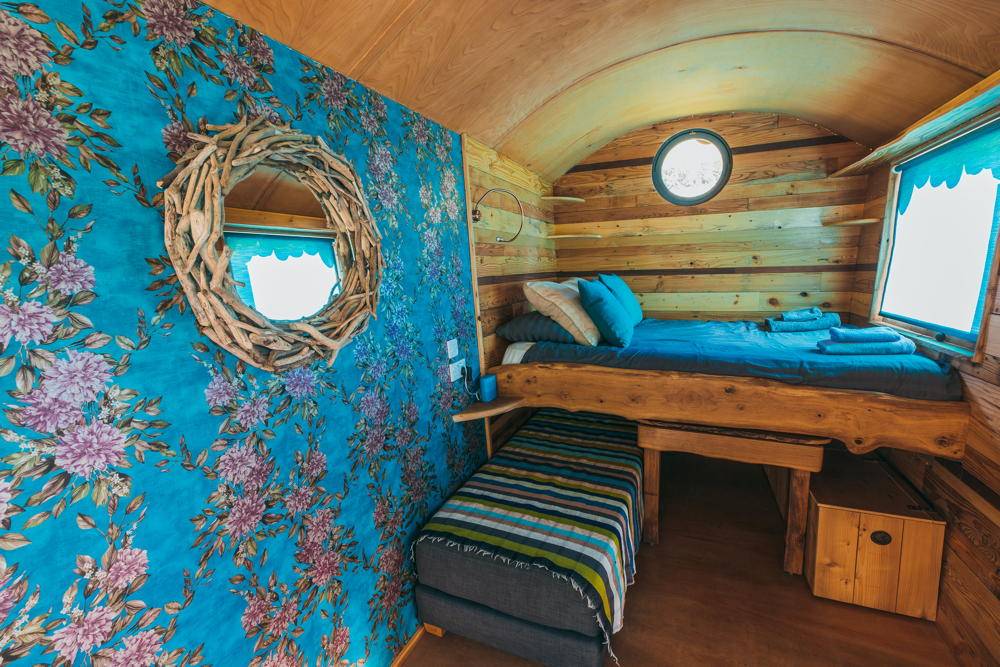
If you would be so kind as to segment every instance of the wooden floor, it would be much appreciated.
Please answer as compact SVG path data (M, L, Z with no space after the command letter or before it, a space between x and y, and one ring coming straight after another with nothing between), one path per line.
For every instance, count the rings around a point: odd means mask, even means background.
M623 667L658 665L948 665L955 664L934 624L812 597L803 579L781 572L784 528L760 467L709 460L682 454L669 454L664 460L660 545L643 545L639 552L637 581L628 594L624 629L614 636L613 647ZM424 634L405 663L406 667L522 666L530 663L449 633L441 639Z

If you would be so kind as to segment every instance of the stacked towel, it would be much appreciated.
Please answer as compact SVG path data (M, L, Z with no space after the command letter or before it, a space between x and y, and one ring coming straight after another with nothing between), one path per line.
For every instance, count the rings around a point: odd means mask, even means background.
M818 317L806 320L789 320L785 319L784 315L780 318L767 318L766 321L768 329L773 332L793 332L816 331L841 326L841 319L837 313L822 314Z
M810 307L789 311L785 311L781 316L781 320L788 322L794 322L815 320L823 316L823 313L821 309L817 307Z
M915 352L916 347L912 340L899 336L897 341L887 342L854 342L848 343L829 340L819 341L817 345L821 353L839 355L878 355L911 354Z
M901 338L900 334L896 331L888 327L882 326L865 328L854 328L834 327L830 329L830 337L833 342L846 343L872 343L895 342Z

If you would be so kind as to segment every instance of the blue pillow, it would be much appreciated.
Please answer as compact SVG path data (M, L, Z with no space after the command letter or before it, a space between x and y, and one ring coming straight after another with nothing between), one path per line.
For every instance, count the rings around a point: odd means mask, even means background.
M542 342L575 343L573 335L555 321L539 312L531 312L526 314L516 317L497 328L496 333L503 338L512 342Z
M581 279L578 284L581 303L584 309L591 318L607 344L618 347L626 347L631 341L634 331L634 323L620 302L602 282L596 281L589 281Z
M598 274L599 281L604 284L620 303L628 315L633 326L639 323L643 318L643 312L639 301L626 282L618 276L613 274Z

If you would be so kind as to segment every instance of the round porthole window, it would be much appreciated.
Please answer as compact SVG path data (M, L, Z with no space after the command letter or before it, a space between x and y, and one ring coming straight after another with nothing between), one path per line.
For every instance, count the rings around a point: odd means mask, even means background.
M687 206L700 204L713 198L728 183L732 167L732 155L729 146L720 135L706 129L689 129L675 134L662 144L655 156L652 169L653 184L660 195L673 204Z

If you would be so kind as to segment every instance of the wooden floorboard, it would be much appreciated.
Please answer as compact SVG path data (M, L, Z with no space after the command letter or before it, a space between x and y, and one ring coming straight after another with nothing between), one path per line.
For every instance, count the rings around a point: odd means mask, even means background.
M955 663L933 623L811 597L803 578L782 573L784 527L761 467L700 458L682 454L667 454L663 459L662 481L661 540L658 546L640 546L637 582L628 592L625 628L614 637L614 648L622 666L645 665L950 665ZM441 638L425 636L413 650L405 667L446 667L463 665L518 667L529 663L450 633Z

